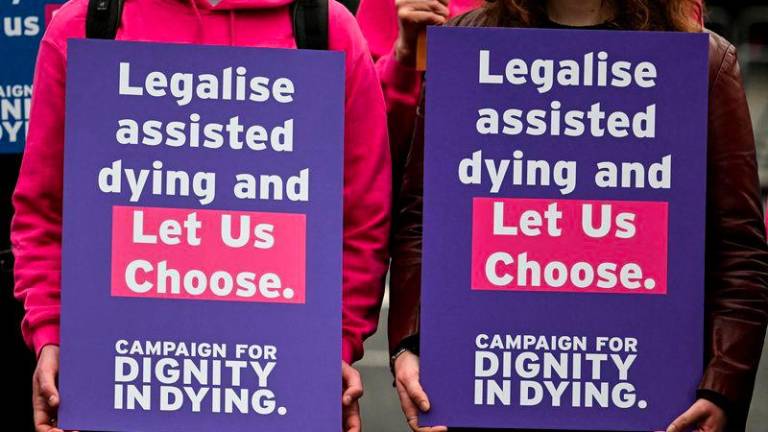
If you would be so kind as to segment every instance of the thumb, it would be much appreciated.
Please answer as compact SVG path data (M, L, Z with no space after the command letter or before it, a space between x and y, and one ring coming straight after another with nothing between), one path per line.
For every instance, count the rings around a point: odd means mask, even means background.
M344 363L343 362L342 369L343 388L342 401L344 406L349 406L363 395L363 387L361 378L359 372L348 364Z
M684 432L688 430L694 426L700 419L704 412L694 405L676 419L670 424L666 430L666 432Z
M39 371L38 378L40 389L40 393L50 407L55 409L59 404L59 395L55 381L55 373L52 369L44 368Z
M413 378L404 380L403 384L408 394L411 399L419 408L422 412L426 412L430 410L431 406L428 398L426 393L421 386L418 378Z

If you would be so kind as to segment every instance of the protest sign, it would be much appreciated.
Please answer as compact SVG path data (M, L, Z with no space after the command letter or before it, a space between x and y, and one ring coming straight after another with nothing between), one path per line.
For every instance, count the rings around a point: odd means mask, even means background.
M340 423L342 192L344 67L343 54L330 52L82 40L69 42L64 181L60 427L83 430L184 430L191 431L258 430L282 431L336 429Z
M55 9L60 6L58 2L35 0L0 0L0 57L3 65L0 69L0 153L20 153L24 148L31 104L32 84L34 68L38 47L46 25Z
M420 423L447 426L609 430L661 430L693 402L703 360L703 284L706 163L707 70L707 34L691 34L525 29L432 28L429 34L425 143L421 349L423 382L433 407Z

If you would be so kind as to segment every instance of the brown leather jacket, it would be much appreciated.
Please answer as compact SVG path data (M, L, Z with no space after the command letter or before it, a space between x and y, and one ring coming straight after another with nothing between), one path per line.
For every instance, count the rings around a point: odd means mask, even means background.
M720 396L729 414L729 431L742 430L751 399L755 377L768 320L768 251L756 167L754 138L734 46L718 35L711 34L709 48L709 88L707 180L706 271L706 300L705 315L706 369L699 386L700 394ZM422 214L423 136L423 104L418 116L414 138L407 160L401 194L397 205L394 223L390 288L390 308L388 325L390 348L393 353L419 331ZM483 10L476 10L457 19L453 24L461 26L484 26Z

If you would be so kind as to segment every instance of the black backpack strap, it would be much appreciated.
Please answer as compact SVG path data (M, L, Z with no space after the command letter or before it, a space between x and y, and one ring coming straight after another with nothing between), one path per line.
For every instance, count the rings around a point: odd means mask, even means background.
M344 6L354 15L356 15L356 13L359 7L360 0L336 0Z
M328 0L294 0L291 6L293 21L293 30L297 48L301 49L328 50Z
M89 0L86 23L86 37L93 39L115 39L116 34L120 23L122 11L123 0Z

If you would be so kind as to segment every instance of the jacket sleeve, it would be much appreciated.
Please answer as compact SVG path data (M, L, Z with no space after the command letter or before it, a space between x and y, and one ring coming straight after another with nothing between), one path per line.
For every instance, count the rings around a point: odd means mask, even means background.
M363 357L363 341L376 330L384 288L384 280L388 265L388 243L391 213L391 159L388 151L385 106L369 51L353 17L339 4L333 3L333 17L339 21L330 31L345 31L346 71L344 185L343 284L343 359L350 363Z
M754 143L749 114L734 47L722 41L714 50L710 48L710 93L708 123L708 177L706 263L706 326L707 364L699 389L720 394L729 402L729 430L737 430L744 421L748 410L768 319L768 253L757 174Z
M25 315L22 324L22 333L27 344L37 353L46 345L59 343L62 198L65 63L63 49L48 37L41 42L33 84L33 92L28 137L18 180L13 199L15 212L11 228L11 238L15 259L15 296L24 303Z
M393 167L393 189L396 198L402 185L402 176L407 157L413 137L417 112L417 108L422 82L422 73L412 67L401 64L395 57L394 52L391 50L377 60L376 66L386 104L387 116L387 123L389 134L389 143Z
M412 336L418 336L420 321L421 268L422 246L423 176L424 118L421 114L416 116L414 138L406 159L401 190L394 210L392 248L392 261L390 275L390 304L388 322L388 332L390 353L394 354L407 340L418 340Z

